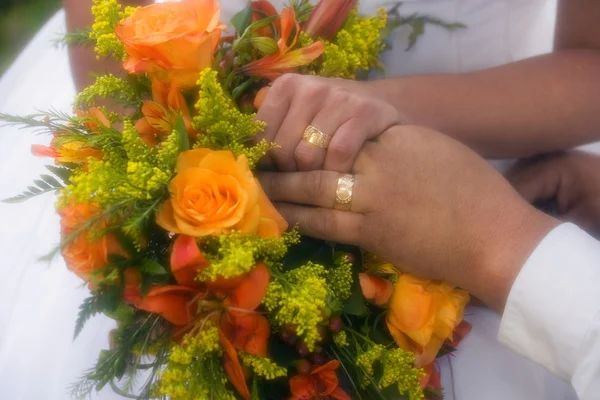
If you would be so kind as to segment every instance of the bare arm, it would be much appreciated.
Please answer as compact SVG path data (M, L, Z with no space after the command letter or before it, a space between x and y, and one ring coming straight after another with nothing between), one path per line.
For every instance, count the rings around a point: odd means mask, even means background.
M593 0L568 1L559 1L554 53L533 58L478 72L458 74L400 77L370 83L378 95L395 105L409 123L428 126L446 133L466 143L487 157L519 157L568 148L600 138L600 24L596 23L600 11L600 2Z
M111 59L101 60L97 60L93 48L72 46L69 49L72 73L74 77L76 87L78 91L91 84L94 80L93 76L102 74L111 73L118 74L121 70L119 63ZM64 6L66 14L67 24L67 28L69 32L89 28L93 22L93 17L91 13L92 0L64 0ZM141 6L153 3L153 0L122 0L121 3L128 6Z

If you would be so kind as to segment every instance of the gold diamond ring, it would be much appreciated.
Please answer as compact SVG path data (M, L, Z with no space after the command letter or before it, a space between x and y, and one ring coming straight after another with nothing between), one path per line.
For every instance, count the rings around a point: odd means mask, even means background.
M353 175L348 174L341 176L338 180L336 192L336 196L334 208L341 211L349 211L351 207L353 191L354 184L355 180Z
M331 140L331 137L315 127L310 124L305 130L303 135L303 139L307 141L307 142L323 149L327 149L328 146Z

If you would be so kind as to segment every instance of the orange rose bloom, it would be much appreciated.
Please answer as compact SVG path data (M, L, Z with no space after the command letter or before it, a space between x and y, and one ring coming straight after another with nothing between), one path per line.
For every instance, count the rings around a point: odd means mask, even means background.
M115 31L118 37L124 44L128 56L123 65L124 69L133 74L146 73L157 79L170 82L184 88L194 87L201 71L212 65L216 48L219 42L221 32L225 27L219 22L220 6L218 0L183 0L179 2L160 3L138 9L135 13L117 26Z
M89 238L89 231L86 230L81 233L72 241L62 249L62 254L68 268L84 280L89 281L93 272L102 268L109 264L108 257L111 254L124 254L115 236L111 234L104 235L101 239L93 240ZM66 207L60 210L59 214L61 218L61 234L63 238L75 231L92 218L98 214L99 210L96 206L87 204L74 204ZM101 221L89 229L96 230L106 228L105 223Z
M257 234L264 237L278 237L288 226L270 202L249 168L247 159L243 154L236 159L230 151L215 151L208 149L196 149L181 153L176 166L177 174L169 186L171 196L159 210L156 219L158 225L168 231L196 237L226 233L232 230L237 230L249 234Z
M424 366L430 364L436 357L444 342L448 339L452 340L454 330L463 319L464 309L469 299L468 293L444 282L440 283L418 278L404 273L398 280L394 288L394 292L390 301L390 309L387 319L387 326L398 345L402 348L416 353L417 366Z

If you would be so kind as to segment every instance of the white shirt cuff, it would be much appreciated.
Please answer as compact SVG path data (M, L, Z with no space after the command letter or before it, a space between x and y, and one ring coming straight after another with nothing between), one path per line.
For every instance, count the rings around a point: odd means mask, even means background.
M571 381L581 399L597 398L600 388L600 243L573 224L562 224L549 233L534 251L520 272L511 289L501 323L499 334L499 341L522 355L544 366L557 375Z

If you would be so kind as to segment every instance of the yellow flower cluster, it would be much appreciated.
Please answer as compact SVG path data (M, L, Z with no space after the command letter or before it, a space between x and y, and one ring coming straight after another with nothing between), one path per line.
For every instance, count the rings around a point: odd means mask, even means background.
M269 312L273 313L274 322L280 326L288 324L296 326L296 334L303 339L311 352L321 337L318 329L323 320L323 312L326 308L327 288L327 283L325 279L326 271L323 266L309 262L305 265L287 272L280 278L276 277L270 284L264 303Z
M212 321L208 321L198 335L186 337L181 345L174 345L167 364L160 376L156 389L157 395L166 396L174 400L195 400L217 398L227 400L235 400L234 394L226 387L228 380L221 366L220 357L222 350L219 339L218 329Z
M96 17L90 33L90 38L96 41L95 51L99 59L106 56L113 56L118 59L124 59L126 55L123 43L117 37L115 33L115 27L120 21L128 17L134 13L136 9L135 7L126 7L124 11L123 8L116 0L94 0L94 4L92 7L92 14Z
M379 60L380 53L384 48L381 32L386 26L388 17L385 9L380 8L375 16L359 16L356 10L352 11L343 27L337 34L334 40L330 42L325 42L325 49L321 59L314 62L307 67L307 72L326 77L338 77L348 79L356 79L357 72L368 70L375 67L380 67ZM311 40L305 35L301 35L301 42L303 46L310 44Z
M226 95L223 88L218 81L218 72L208 68L202 72L198 84L200 88L198 101L195 106L197 114L192 121L193 127L201 133L194 148L206 148L224 150L231 150L235 155L246 154L251 166L255 165L274 145L262 142L255 146L246 146L253 137L264 130L266 126L264 122L255 120L255 114L245 114L241 112L230 97Z
M278 365L269 359L267 358L259 357L245 352L241 352L237 355L239 355L244 365L252 369L254 373L268 380L272 380L281 377L287 377L287 369Z
M277 266L285 255L289 246L299 240L297 230L285 233L279 238L266 238L244 235L236 231L214 237L208 237L203 247L205 255L210 262L209 266L203 269L198 277L199 281L214 281L220 278L232 278L248 272L255 267L258 261L263 261L272 267Z
M420 386L420 381L424 374L423 370L415 367L415 358L413 353L398 348L388 349L382 345L377 344L370 347L364 352L357 357L357 365L365 372L366 379L361 383L364 388L375 381L374 368L375 363L379 362L383 373L377 385L381 390L392 385L397 385L400 394L408 395L410 400L418 400L424 398L423 390Z
M96 79L95 83L84 89L77 95L74 104L76 108L84 108L95 105L98 98L108 98L124 104L135 104L140 103L141 99L133 86L123 79L114 76L114 75L109 74L101 76Z
M336 266L333 268L327 271L327 279L328 289L331 295L342 302L348 299L351 295L351 291L353 282L352 271L352 264L346 255L339 255L336 259Z
M383 375L378 385L381 389L396 384L400 394L407 395L410 400L417 400L424 399L424 394L420 384L421 379L424 375L424 371L415 367L415 360L414 353L409 352L399 348L395 348L384 352L380 360L383 368Z
M347 338L347 335L345 331L341 331L333 335L333 340L336 345L340 347L345 347L349 345Z

